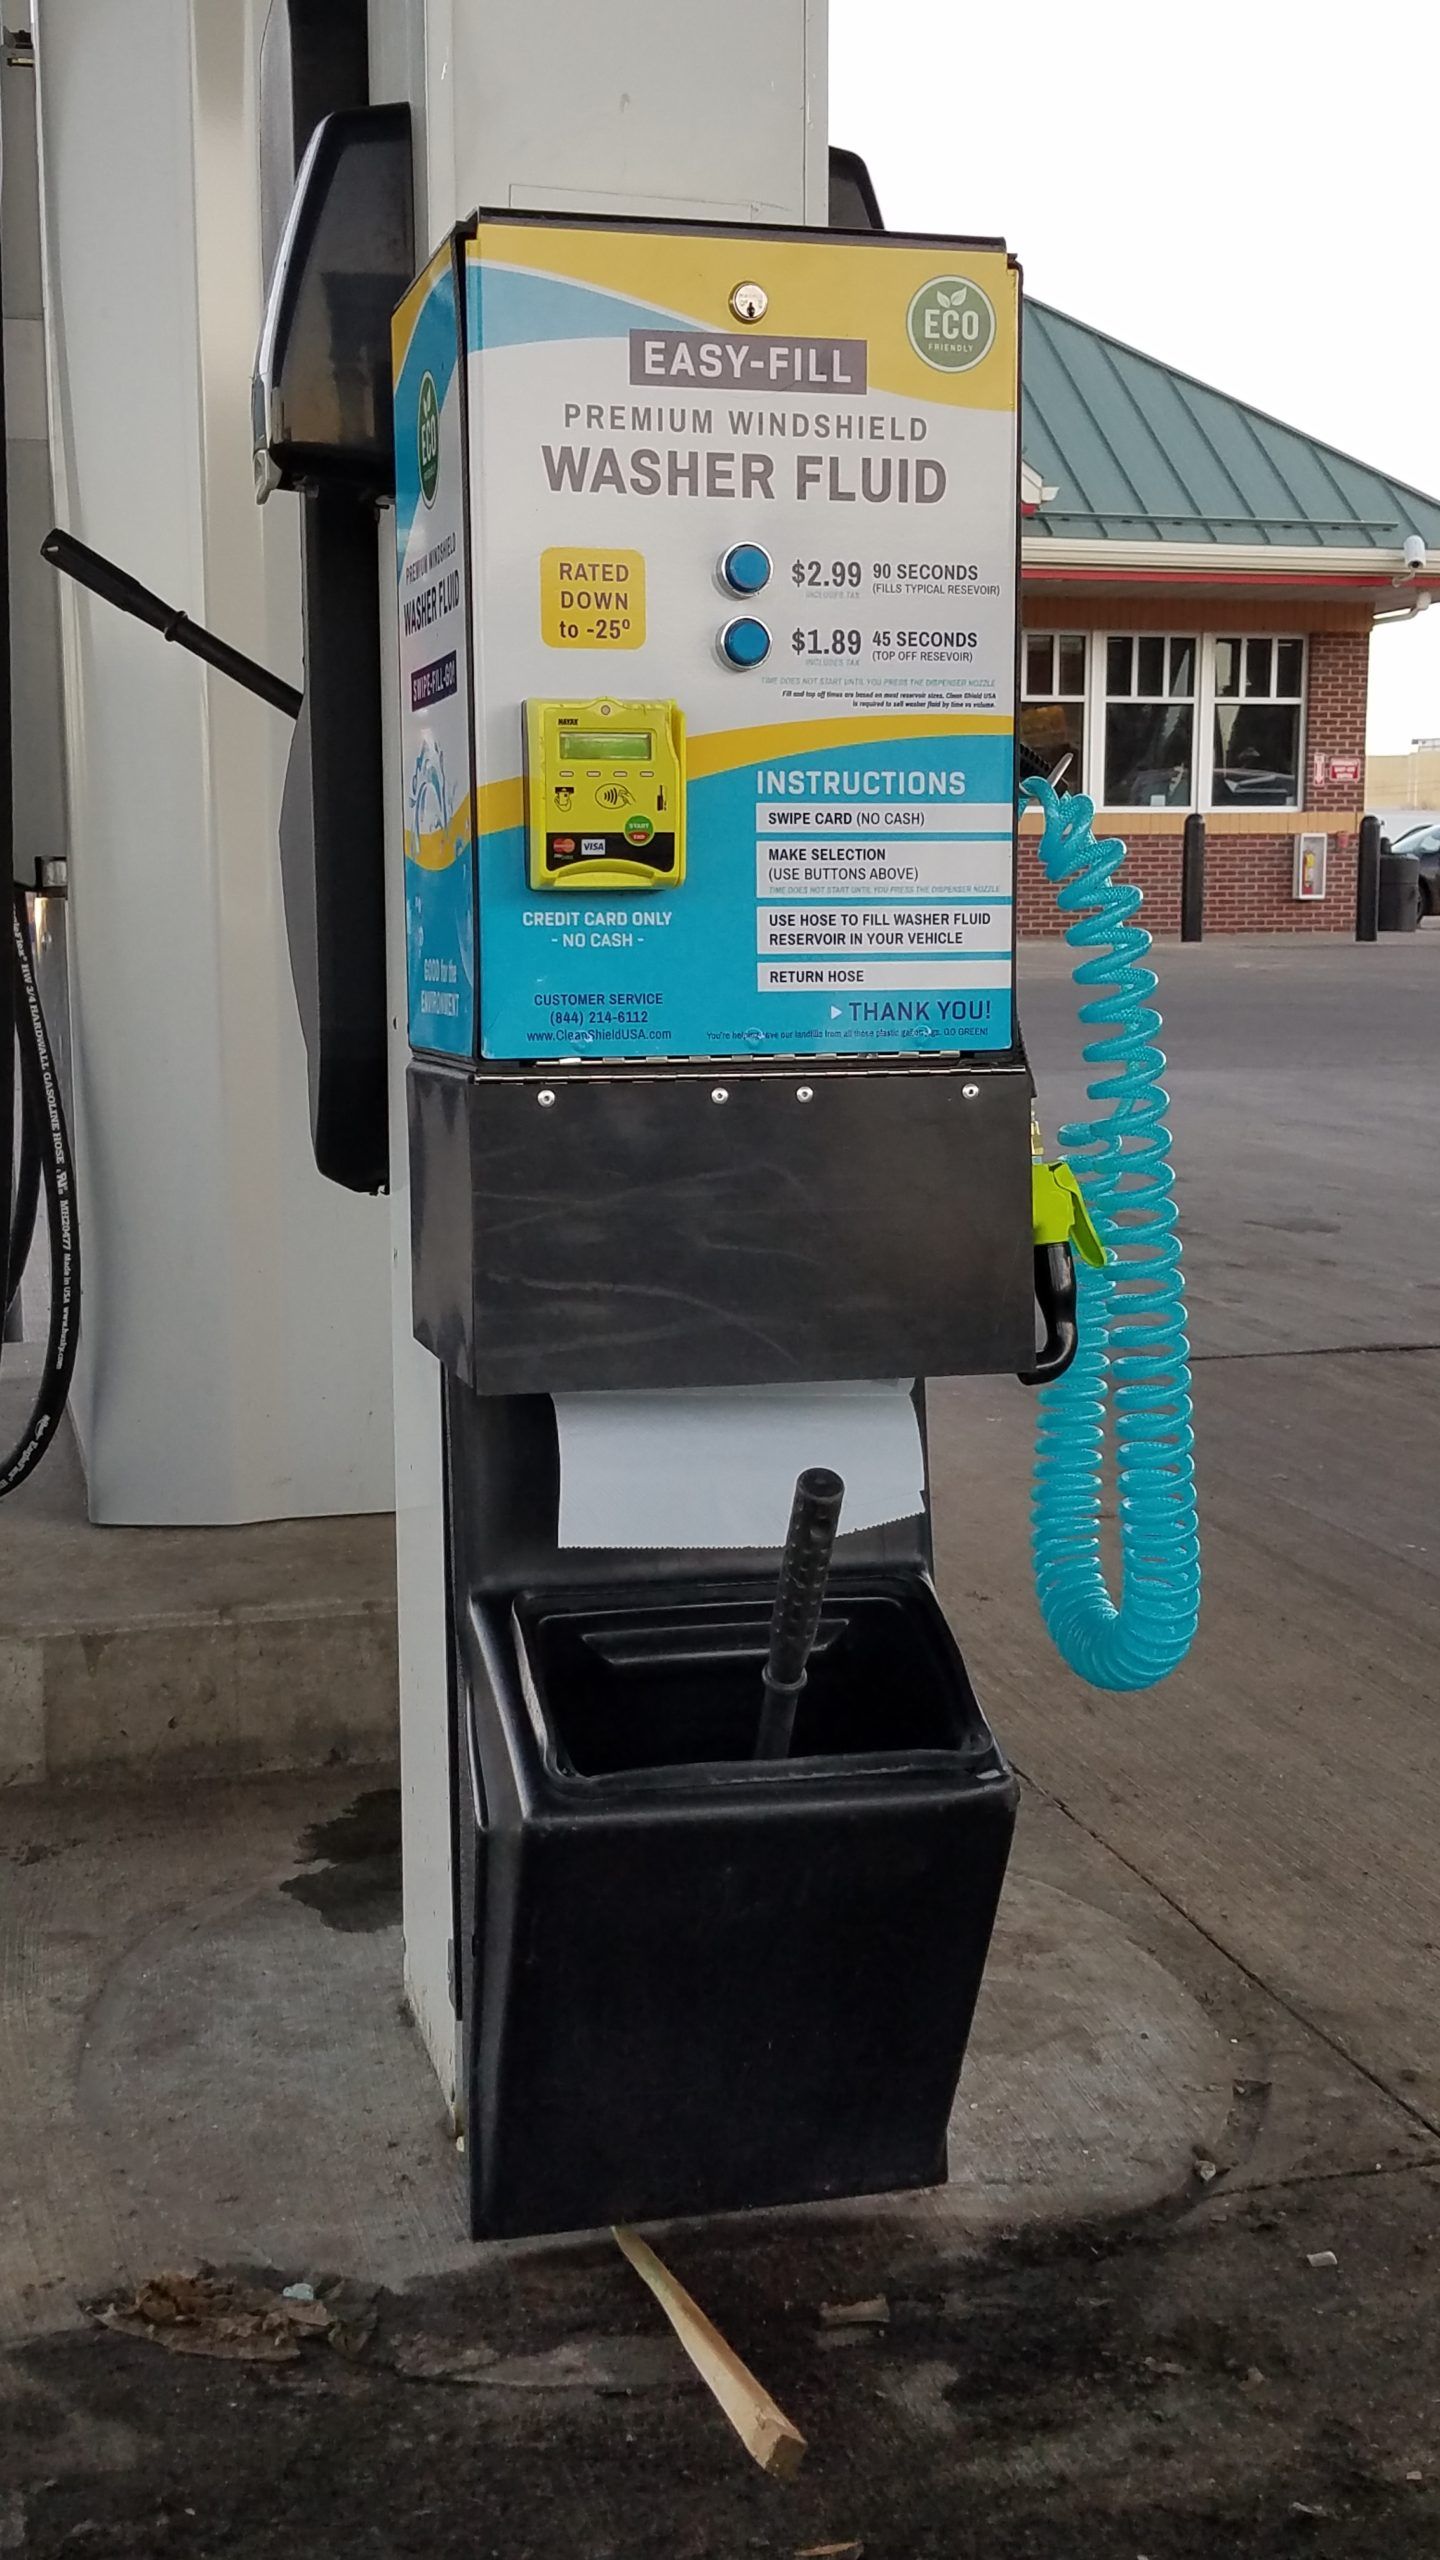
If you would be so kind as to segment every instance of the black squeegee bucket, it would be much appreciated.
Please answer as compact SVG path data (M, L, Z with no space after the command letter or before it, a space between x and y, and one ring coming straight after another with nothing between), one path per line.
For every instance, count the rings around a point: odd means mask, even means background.
M1017 1798L928 1579L917 1569L839 1564L829 1574L784 1759L755 1756L776 1588L760 1576L553 1590L471 1605L464 1626L476 1787L473 1999L467 2019L468 2155L476 2236L510 2236L937 2184L946 2174L946 2131L1008 1855Z

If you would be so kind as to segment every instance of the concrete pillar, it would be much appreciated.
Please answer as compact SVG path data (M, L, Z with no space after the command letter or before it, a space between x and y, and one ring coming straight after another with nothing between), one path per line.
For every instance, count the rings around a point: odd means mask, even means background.
M304 1057L286 956L275 839L288 722L98 602L68 589L62 615L70 816L70 1003L84 1288L81 1361L74 1406L96 1521L212 1523L388 1508L392 1498L387 1208L324 1184L309 1155ZM248 393L261 299L255 73L265 0L36 0L51 427L57 520L293 681L299 677L298 530L291 503L253 504Z
M826 0L614 0L599 14L590 0L546 0L541 33L533 0L370 0L372 96L409 98L416 119L417 239L422 256L476 206L823 226L828 211ZM449 2100L457 2090L458 2040L449 1987L452 1923L439 1369L411 1338L403 1080L406 1059L400 790L392 698L389 828L395 1405L407 1995ZM388 527L381 543L381 592L393 649L395 572ZM583 76L558 76L565 63L583 65Z

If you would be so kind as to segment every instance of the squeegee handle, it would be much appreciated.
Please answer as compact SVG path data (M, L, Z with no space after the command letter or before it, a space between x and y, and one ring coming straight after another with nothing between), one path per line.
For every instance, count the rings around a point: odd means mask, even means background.
M766 1677L769 1686L788 1687L802 1682L819 1624L844 1492L843 1480L828 1468L804 1470L797 1482L771 1622Z
M57 570L209 664L292 719L298 716L303 698L299 690L150 591L138 579L58 526L47 533L40 546L41 556Z
M788 1752L798 1696L803 1688L824 1602L844 1491L843 1479L829 1469L807 1469L798 1477L771 1621L762 1715L756 1757L783 1758Z

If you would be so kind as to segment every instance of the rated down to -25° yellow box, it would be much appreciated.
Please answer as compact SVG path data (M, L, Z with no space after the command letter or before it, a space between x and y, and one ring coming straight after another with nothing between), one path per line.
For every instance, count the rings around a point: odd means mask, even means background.
M562 648L600 648L631 649L641 646L645 637L645 560L639 551L585 552L571 546L544 549L540 563L542 637L547 645Z

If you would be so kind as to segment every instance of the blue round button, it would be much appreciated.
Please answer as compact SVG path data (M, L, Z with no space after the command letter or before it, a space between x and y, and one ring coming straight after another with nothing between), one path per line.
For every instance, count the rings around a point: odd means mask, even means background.
M719 634L719 647L725 660L735 668L747 669L760 665L769 654L772 636L764 624L754 618L742 617L729 622Z
M772 564L769 554L758 544L744 543L732 547L724 554L720 566L721 579L734 593L744 596L756 595L767 585L772 572Z

